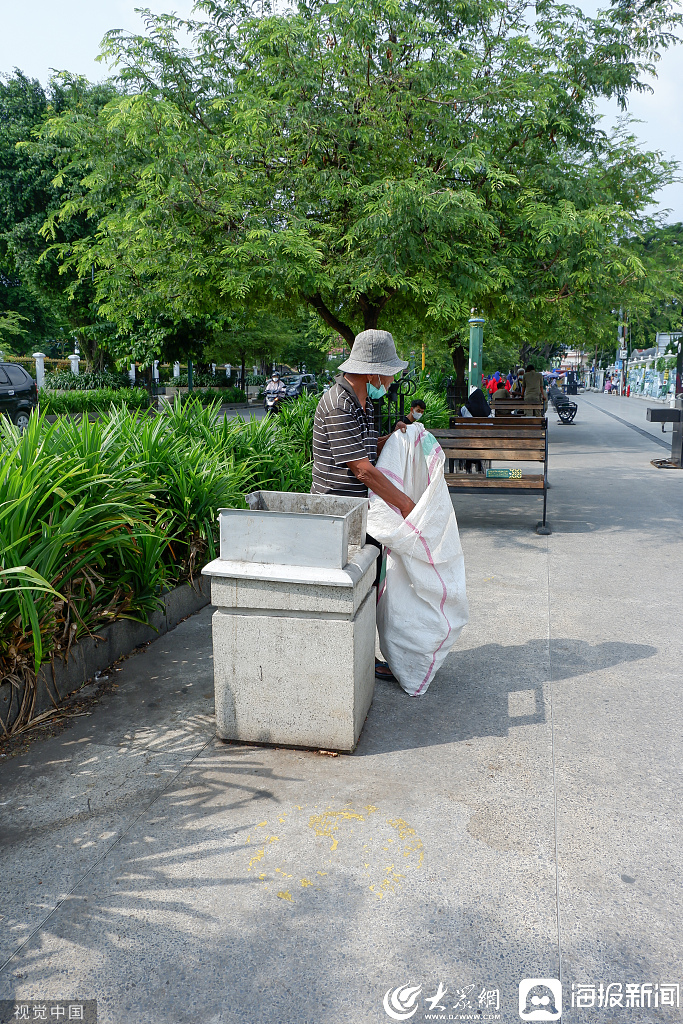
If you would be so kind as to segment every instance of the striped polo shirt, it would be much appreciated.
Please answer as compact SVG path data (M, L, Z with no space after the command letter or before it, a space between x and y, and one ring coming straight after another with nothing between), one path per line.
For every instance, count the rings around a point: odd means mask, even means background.
M354 475L348 467L347 462L368 458L373 465L376 463L378 434L374 426L374 410L372 402L368 399L364 410L350 384L340 375L332 387L323 395L318 404L314 420L312 493L322 493L353 496L367 496L368 490Z

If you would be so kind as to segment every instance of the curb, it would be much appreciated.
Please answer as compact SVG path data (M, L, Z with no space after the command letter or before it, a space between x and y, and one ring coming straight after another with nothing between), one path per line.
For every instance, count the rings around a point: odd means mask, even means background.
M158 638L176 627L183 619L197 612L210 603L210 579L198 576L194 586L185 583L167 592L163 598L163 607L153 615L147 624L125 619L120 619L98 630L96 635L85 637L72 647L67 662L57 656L52 663L46 662L41 665L36 682L37 689L34 716L39 715L50 710L82 687L85 683L142 644ZM14 687L9 683L1 683L0 688L0 718L8 730L17 718L24 691L23 685Z

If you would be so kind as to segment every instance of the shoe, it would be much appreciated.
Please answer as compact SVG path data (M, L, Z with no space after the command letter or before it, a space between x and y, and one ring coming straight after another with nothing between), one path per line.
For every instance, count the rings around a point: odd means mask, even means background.
M377 679L381 679L389 681L397 681L386 662L376 660L375 667L375 676Z

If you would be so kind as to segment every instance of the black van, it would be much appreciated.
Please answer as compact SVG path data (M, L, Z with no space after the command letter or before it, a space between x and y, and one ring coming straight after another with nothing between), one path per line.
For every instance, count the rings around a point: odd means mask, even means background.
M28 426L30 412L38 405L38 395L36 383L27 371L20 365L2 362L0 366L0 414L5 414L22 430Z

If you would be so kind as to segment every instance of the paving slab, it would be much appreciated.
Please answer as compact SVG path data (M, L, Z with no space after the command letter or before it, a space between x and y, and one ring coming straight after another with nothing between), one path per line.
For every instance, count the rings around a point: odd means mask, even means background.
M681 1009L654 1006L654 985L683 984L679 920L681 901L680 655L681 500L683 477L649 466L662 447L595 407L617 401L590 394L570 428L551 423L550 538L534 534L540 502L529 496L459 495L454 498L465 550L471 621L425 696L414 700L393 685L379 681L360 742L352 757L224 743L214 738L210 609L204 610L121 666L118 690L60 736L36 744L1 769L3 827L0 863L9 882L0 896L2 959L0 998L97 998L100 1022L252 1024L349 1024L392 1020L382 1001L401 985L422 986L410 1021L429 1020L430 998L442 989L440 1019L518 1019L518 985L525 978L562 979L566 1021L681 1021ZM653 985L637 993L651 1007L572 1008L572 986L611 983Z

